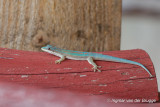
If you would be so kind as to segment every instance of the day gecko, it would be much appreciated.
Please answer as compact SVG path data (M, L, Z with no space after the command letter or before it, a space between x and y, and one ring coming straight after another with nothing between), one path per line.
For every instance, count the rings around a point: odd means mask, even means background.
M94 72L98 71L100 72L102 71L97 68L99 68L102 66L97 66L94 62L93 60L111 61L116 62L125 63L137 65L141 67L147 71L151 78L152 76L152 75L148 69L143 65L140 63L133 61L125 59L120 58L107 55L100 54L96 53L88 52L75 51L71 50L67 50L56 47L54 46L48 45L46 46L41 48L41 50L42 50L49 53L54 55L60 57L60 59L55 61L56 65L57 64L61 63L64 59L65 61L65 58L75 60L87 60L92 66L93 64L93 68L91 68L95 71Z

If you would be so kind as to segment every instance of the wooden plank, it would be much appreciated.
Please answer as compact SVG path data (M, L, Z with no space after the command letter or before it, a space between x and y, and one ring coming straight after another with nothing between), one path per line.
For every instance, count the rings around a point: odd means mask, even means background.
M120 0L60 0L1 0L0 2L0 16L1 14L0 21L0 46L6 48L18 49L23 50L40 50L40 47L48 43L55 44L59 47L74 50L93 51L120 50L121 18L121 11L122 5L121 7L122 1Z
M0 48L0 81L8 82L12 82L18 84L22 84L26 86L30 86L45 89L57 89L57 88L71 91L81 93L82 95L95 96L102 96L107 98L124 99L140 99L140 100L144 99L148 100L151 99L158 100L158 93L156 76L152 77L149 77L149 74L142 68L138 66L129 64L111 62L99 61L95 61L98 65L102 66L102 72L96 72L96 73L91 70L92 66L86 61L66 60L60 64L55 64L54 61L59 58L47 53L43 52L38 52L24 51L8 49ZM114 56L131 60L139 62L146 66L153 75L155 75L154 67L151 60L149 56L145 51L138 49L134 50L116 51L100 52L100 53Z

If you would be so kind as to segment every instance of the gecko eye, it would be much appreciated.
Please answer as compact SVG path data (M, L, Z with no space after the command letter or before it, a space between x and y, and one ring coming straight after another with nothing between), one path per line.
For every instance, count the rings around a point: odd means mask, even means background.
M50 48L47 49L50 50Z

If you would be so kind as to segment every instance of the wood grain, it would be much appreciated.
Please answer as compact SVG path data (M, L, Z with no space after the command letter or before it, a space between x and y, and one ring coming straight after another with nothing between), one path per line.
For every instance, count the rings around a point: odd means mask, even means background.
M41 46L48 44L54 44L62 48L74 50L93 51L120 50L120 46L121 14L121 0L1 0L0 3L0 46L8 48L26 50L39 50Z
M143 99L148 101L152 99L153 100L158 101L158 94L157 81L152 61L148 55L145 51L139 49L135 50L118 51L102 52L105 54L127 59L139 62L143 64L151 73L155 77L150 77L148 73L142 68L138 66L129 64L111 62L101 61L95 61L98 65L102 66L102 72L93 72L92 66L86 61L66 60L59 64L55 64L55 60L59 59L59 58L47 53L41 52L37 52L23 51L0 48L0 82L6 82L20 84L25 86L29 86L34 87L45 89L60 89L67 90L80 93L81 95L94 96L100 96L105 97L104 101L107 101L107 98L122 99L140 99L141 102L143 102Z

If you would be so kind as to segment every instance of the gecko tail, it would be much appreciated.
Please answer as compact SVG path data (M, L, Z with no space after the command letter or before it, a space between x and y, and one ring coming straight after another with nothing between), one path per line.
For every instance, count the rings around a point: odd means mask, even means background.
M145 66L140 63L134 61L123 59L119 59L118 62L128 63L131 64L137 65L141 67L147 71L150 76L150 77L154 77L153 76L150 72Z
M147 68L143 65L139 63L138 65L140 66L144 69L149 73L150 77L154 77L153 76Z
M131 60L131 64L134 64L139 66L146 70L150 76L150 77L154 77L153 76L150 72L145 66L140 63L132 61Z

